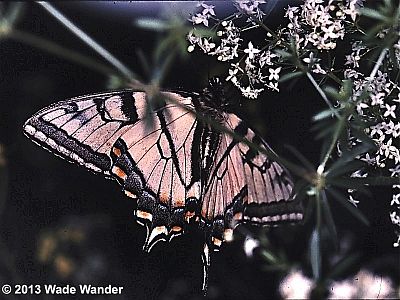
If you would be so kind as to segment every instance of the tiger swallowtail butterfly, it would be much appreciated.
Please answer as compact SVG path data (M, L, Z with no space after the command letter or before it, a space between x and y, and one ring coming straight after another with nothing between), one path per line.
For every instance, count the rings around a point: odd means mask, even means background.
M59 102L41 110L25 122L24 134L47 150L71 162L80 164L95 173L99 173L118 182L127 196L136 200L135 220L148 228L143 250L150 251L158 241L168 241L184 232L189 223L197 223L205 234L205 243L203 256L204 274L203 290L206 288L207 271L210 263L210 252L219 250L223 242L232 240L233 229L240 223L250 223L262 225L271 225L302 220L303 216L301 204L294 200L292 179L283 167L226 132L219 131L201 116L205 116L262 148L269 148L265 141L254 133L240 118L224 109L226 102L222 86L218 79L214 79L202 93L190 93L160 92L161 102L149 113L146 93L129 90L116 91L82 96ZM148 126L147 118L153 118L153 126Z

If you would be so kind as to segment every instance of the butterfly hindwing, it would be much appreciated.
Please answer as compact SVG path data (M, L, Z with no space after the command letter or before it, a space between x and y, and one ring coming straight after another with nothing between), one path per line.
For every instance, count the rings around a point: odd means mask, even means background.
M232 231L236 225L242 222L247 222L264 225L272 225L282 222L292 222L301 220L303 216L300 204L294 200L292 179L285 169L276 162L272 161L264 154L249 148L246 144L235 139L227 133L220 133L219 144L214 155L214 160L210 171L210 175L203 198L202 209L202 215L211 228L210 241L215 249L219 248L223 240L231 240ZM223 113L224 126L243 138L263 148L267 148L272 151L266 143L258 136L239 118L233 114Z

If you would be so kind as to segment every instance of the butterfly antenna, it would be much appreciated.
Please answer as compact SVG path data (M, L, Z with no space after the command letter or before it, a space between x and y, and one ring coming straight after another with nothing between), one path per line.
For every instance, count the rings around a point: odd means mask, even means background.
M210 264L210 251L208 246L207 243L205 243L202 255L203 267L203 281L202 290L205 297L207 293L208 283L208 276Z

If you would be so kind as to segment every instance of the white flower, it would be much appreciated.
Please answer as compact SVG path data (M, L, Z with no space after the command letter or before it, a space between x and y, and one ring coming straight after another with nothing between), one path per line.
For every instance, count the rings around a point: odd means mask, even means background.
M391 222L396 225L400 225L400 216L394 211L390 213Z
M189 45L187 49L187 50L189 53L194 51L195 47L193 45Z
M400 193L398 194L396 194L392 196L392 199L390 204L391 206L396 205L400 205Z
M329 299L382 299L391 298L395 297L395 292L394 285L392 281L389 277L385 277L381 275L371 273L371 272L362 269L355 275L353 277L340 282L333 282L330 288L331 292Z
M321 26L322 31L326 32L325 33L325 38L330 38L334 39L338 37L337 31L339 30L333 25L332 25L328 27L323 26L322 28Z
M256 99L258 97L259 93L263 91L263 89L254 89L250 86L245 87L247 88L240 87L241 91L243 95L244 96L250 99Z
M206 15L210 14L215 16L215 14L214 10L215 6L213 5L208 5L204 3L201 3L201 6L204 8L202 12L203 15Z
M265 14L260 10L258 6L261 4L266 3L265 0L235 0L235 2L237 5L238 9L248 15L254 15L259 19Z
M194 31L193 30L189 32L187 36L188 41L192 44L197 44L200 40L200 38L194 34Z
M393 102L396 102L400 103L400 93L399 91L397 99L393 99Z
M392 135L395 139L396 138L400 136L400 123L397 123L394 127L393 130Z
M351 55L346 55L346 60L345 65L353 65L353 68L358 68L359 66L359 64L360 56L356 55L355 56L353 52Z
M259 247L259 241L250 237L246 237L246 238L244 242L244 250L247 257L251 257L253 254L254 250L258 247Z
M251 60L252 59L254 58L254 54L257 54L261 51L258 49L253 47L253 45L251 41L248 44L248 48L244 50L244 53L248 54L248 56Z
M344 10L345 13L350 16L353 21L355 21L356 18L359 13L360 8L363 6L363 1L365 0L350 0L348 4L348 8Z
M357 287L354 283L349 280L342 280L344 281L337 282L333 282L333 283L330 288L330 290L331 294L330 294L328 299L354 299L354 298L357 294Z
M279 286L279 290L280 294L283 299L308 299L311 291L314 286L314 282L310 279L303 275L301 271L296 270L292 270L281 282Z
M393 116L391 117L396 118L395 112L396 106L396 105L391 106L387 104L385 105L386 109L386 110L384 114L384 117Z
M211 50L211 49L215 48L215 44L213 43L211 43L207 40L209 39L201 39L199 43L199 47L206 53L210 52Z
M234 82L234 81L236 82L237 81L236 74L238 73L238 69L237 68L233 69L234 70L230 69L228 70L229 74L229 75L226 79L226 81L230 81Z
M290 18L288 19L293 19L295 16L299 11L300 10L299 7L290 7L290 5L287 9L285 16L286 17Z
M320 59L314 57L314 53L312 52L310 52L308 57L304 58L303 59L304 62L308 64L314 64L316 62L320 60Z
M273 65L272 60L273 59L277 57L277 55L268 50L269 51L264 51L260 54L259 59L259 64L261 68L265 66L263 65Z
M393 247L399 247L400 243L400 236L399 234L397 241L393 243Z
M355 199L354 199L352 195L349 195L349 202L352 204L357 207L357 206L360 201Z
M385 95L385 93L379 92L380 93L372 94L370 95L371 101L371 105L375 106L376 105L383 105L383 98Z
M194 23L192 24L199 24L203 23L204 25L204 26L208 27L208 17L206 15L202 14L197 14L191 17L193 18L189 19Z
M279 67L275 69L269 68L269 72L270 74L268 78L270 81L274 80L278 81L279 79L279 74L281 70L281 67Z
M389 169L390 172L392 172L391 175L391 177L399 176L400 174L400 165L398 165L393 168Z
M276 91L279 92L278 83L279 82L271 82L267 84L267 87L271 88L271 89Z

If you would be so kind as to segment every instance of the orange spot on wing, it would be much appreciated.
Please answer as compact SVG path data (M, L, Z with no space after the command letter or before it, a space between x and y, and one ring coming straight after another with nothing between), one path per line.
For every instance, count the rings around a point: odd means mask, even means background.
M218 239L219 238L212 237L212 241L215 246L220 247L222 243L222 240Z
M112 173L116 175L118 177L124 180L126 179L127 175L121 168L114 166L113 165L112 172Z
M113 153L118 157L122 156L121 155L121 150L118 148L114 147L113 149Z
M151 221L152 221L152 214L144 211L138 210L136 214L138 218L145 219Z
M161 192L159 197L161 202L166 203L168 203L169 199L169 193L163 192Z
M178 200L175 200L177 208L178 207L180 207L185 205L185 201L181 199L176 199Z
M171 231L175 232L179 232L183 229L182 228L181 226L173 226L171 229Z
M240 212L236 213L233 217L234 220L238 221L242 220L242 214L243 213Z

